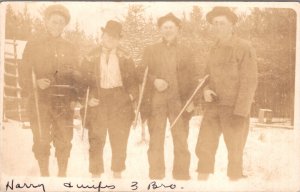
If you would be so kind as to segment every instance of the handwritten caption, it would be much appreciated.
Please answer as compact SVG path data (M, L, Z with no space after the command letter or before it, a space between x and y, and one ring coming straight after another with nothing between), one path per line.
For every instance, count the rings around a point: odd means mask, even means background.
M93 184L87 184L71 182L63 182L61 186L65 189L84 189L95 190L95 192L108 191L106 190L112 191L125 190L120 188L115 184L106 184L102 181L97 182L99 183ZM141 184L137 181L131 181L131 182L126 190L137 191L141 190L145 190L152 191L160 189L165 189L169 191L173 190L177 190L184 189L183 187L180 187L173 183L169 184L161 183L163 182L152 181L145 185L146 184ZM36 183L38 184L31 183L27 183L21 182L23 183L15 182L12 178L12 180L6 182L6 191L19 191L21 188L23 192L27 189L36 189L40 191L46 192L47 190L46 184L42 183Z

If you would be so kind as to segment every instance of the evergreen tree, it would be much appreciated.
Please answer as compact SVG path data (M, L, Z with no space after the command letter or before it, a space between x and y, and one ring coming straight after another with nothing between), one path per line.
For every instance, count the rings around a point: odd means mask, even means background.
M145 17L145 13L143 5L135 4L129 6L127 15L123 24L123 27L124 33L122 45L127 49L128 49L131 55L136 63L137 65L141 61L143 53L145 46L146 46L152 43L157 39L158 35L154 25L151 17L148 21Z

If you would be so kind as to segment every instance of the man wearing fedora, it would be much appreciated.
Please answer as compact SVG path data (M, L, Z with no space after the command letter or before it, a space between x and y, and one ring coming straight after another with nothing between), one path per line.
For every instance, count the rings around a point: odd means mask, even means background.
M164 142L167 123L167 118L172 123L195 88L194 81L194 68L193 57L190 50L182 44L178 42L178 34L181 27L181 21L171 13L170 13L158 19L158 25L162 38L161 42L146 47L140 69L139 76L143 76L144 71L148 66L148 73L144 96L142 104L141 113L148 118L148 125L150 137L149 150L148 148L149 175L150 179L163 179L165 175ZM171 131L174 145L173 178L180 180L186 180L190 179L189 171L190 159L190 155L187 142L189 125L189 120L191 116L192 108L191 104L183 115L179 119Z
M128 138L132 121L134 117L133 101L138 98L138 83L135 70L135 64L127 52L120 48L119 44L121 36L122 26L118 21L110 20L102 30L102 41L101 45L90 52L85 58L82 64L82 71L85 77L85 81L90 90L90 95L88 103L89 141L90 145L89 154L89 170L93 177L100 177L104 171L103 154L103 149L105 144L107 131L109 137L112 153L111 169L115 178L121 178L121 172L125 169L125 165L127 145Z
M201 125L196 148L196 154L199 160L198 165L198 180L208 180L209 174L214 173L215 156L219 141L220 134L223 133L224 140L228 151L228 161L227 174L230 180L237 180L245 177L243 174L243 152L247 137L249 128L249 118L251 106L254 96L257 84L257 67L255 50L252 47L249 42L239 38L234 34L234 26L238 19L235 13L231 11L229 7L216 7L205 16L207 20L211 25L212 31L216 39L216 43L212 48L209 55L207 63L207 72L210 76L210 80L203 92L205 104L204 116Z
M52 141L55 148L55 154L58 164L58 176L66 176L68 161L72 145L71 142L73 135L73 119L74 105L77 100L77 93L76 89L79 78L77 69L78 65L78 61L75 47L69 42L60 37L65 27L70 21L70 15L68 9L61 5L57 4L46 7L44 20L46 28L46 34L40 34L33 39L28 41L23 54L23 60L19 67L20 81L21 87L28 96L27 110L30 120L34 143L32 149L39 165L41 176L49 176L49 166L50 144Z

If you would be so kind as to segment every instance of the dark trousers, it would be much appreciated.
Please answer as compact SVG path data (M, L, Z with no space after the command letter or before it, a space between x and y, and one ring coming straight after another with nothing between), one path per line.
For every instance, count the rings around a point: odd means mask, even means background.
M168 94L155 92L152 99L151 114L148 120L148 124L150 137L150 140L148 152L149 170L149 174L150 178L154 178L158 177L161 178L165 176L165 170L164 147L165 135L167 119L172 123L180 111L182 106L180 99L177 97L169 98ZM180 118L171 131L173 140L174 148L173 175L175 177L179 177L184 176L189 177L190 154L188 150L187 137L188 139L188 124L189 118Z
M89 171L93 174L100 174L104 172L103 153L103 149L105 144L107 132L108 132L112 153L111 167L112 171L117 172L123 171L125 168L126 155L128 138L132 121L134 116L132 104L128 94L123 88L113 88L111 89L101 89L99 92L99 96L100 103L98 106L89 108L89 113L90 117L89 119L90 123L89 132L89 142L90 146L89 153Z
M46 103L40 102L39 105L40 120L41 124L41 128L39 130L36 109L35 105L34 100L30 99L27 109L29 113L30 122L33 135L33 151L35 156L37 160L48 159L50 154L50 144L52 141L55 148L55 156L59 158L65 159L69 158L72 146L71 141L73 137L73 114L71 110L65 108L70 106L69 105L65 105L62 110L54 110L50 103Z
M227 175L230 177L238 177L242 175L243 169L243 153L244 147L246 142L249 129L249 118L240 117L233 115L233 107L229 106L219 106L214 104L210 104L205 107L204 115L200 129L198 140L196 148L196 154L199 160L197 172L202 173L213 173L214 171L215 156L219 141L220 134L223 133L224 140L228 151L228 160Z

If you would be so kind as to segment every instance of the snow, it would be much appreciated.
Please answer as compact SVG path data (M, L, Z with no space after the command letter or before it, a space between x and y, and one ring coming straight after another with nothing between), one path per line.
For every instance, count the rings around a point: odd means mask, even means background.
M195 154L195 150L201 117L195 117L190 121L189 144L189 149L191 153L191 163L190 168L191 180L187 181L176 181L172 180L173 147L171 134L169 128L167 128L165 144L166 174L166 179L157 182L168 184L175 183L179 187L178 190L195 191L272 191L295 191L300 189L298 182L300 178L298 174L297 148L294 129L264 128L254 127L253 122L245 149L244 158L244 171L248 178L237 182L229 181L226 176L227 158L227 152L222 136L216 156L215 174L210 176L209 180L205 182L197 181L197 173L195 172L197 165L197 158ZM32 144L32 137L31 130L22 128L22 124L10 120L7 122L3 122L2 136L1 140L2 144L1 152L2 182L6 178L23 176L30 177L38 177L39 173L38 166L31 150ZM123 188L130 190L131 181L139 181L139 190L146 190L147 185L150 181L148 178L147 143L141 142L141 127L131 130L128 145L126 167L121 180L114 179L110 170L111 152L108 137L105 145L104 152L105 173L100 180L109 183L118 183L118 189ZM86 129L84 135L83 141L81 137L82 130L80 125L80 121L76 120L74 130L73 145L69 162L68 173L68 177L78 182L83 180L89 183L97 181L88 173L88 133ZM57 164L54 155L54 149L52 146L50 161L50 174L54 179L57 174ZM146 139L150 138L146 130ZM53 182L49 180L49 182L56 186Z

